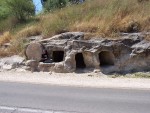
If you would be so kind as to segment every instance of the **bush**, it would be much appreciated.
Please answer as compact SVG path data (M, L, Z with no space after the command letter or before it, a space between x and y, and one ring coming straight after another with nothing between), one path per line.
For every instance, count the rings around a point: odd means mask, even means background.
M35 10L34 5L32 1L33 0L6 0L6 4L8 7L11 13L12 15L13 13L13 17L14 16L21 22L25 21L31 16L35 14Z

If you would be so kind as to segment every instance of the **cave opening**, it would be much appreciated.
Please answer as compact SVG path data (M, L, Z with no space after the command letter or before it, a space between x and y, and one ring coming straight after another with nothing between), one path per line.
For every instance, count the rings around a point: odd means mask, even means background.
M84 63L84 58L82 53L78 53L75 55L76 65L77 70L78 69L82 69L86 68L85 61Z
M59 62L63 61L64 57L64 51L53 51L53 55L52 56L53 62Z
M107 51L103 51L99 53L99 55L100 67L107 66L113 66L114 64L114 56L112 52Z

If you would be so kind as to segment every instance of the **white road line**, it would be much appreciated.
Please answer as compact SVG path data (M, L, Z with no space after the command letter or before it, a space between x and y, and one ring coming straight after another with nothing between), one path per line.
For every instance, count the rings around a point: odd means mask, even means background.
M23 113L21 112L32 113L78 113L76 112L62 111L50 111L37 109L23 108L14 107L0 106L0 111L2 110L5 111L6 109L6 112L4 113L7 113L8 110L9 112L10 113L10 111L13 111L11 113L17 113L15 112L20 113L20 112ZM1 113L2 112L0 112L0 113Z

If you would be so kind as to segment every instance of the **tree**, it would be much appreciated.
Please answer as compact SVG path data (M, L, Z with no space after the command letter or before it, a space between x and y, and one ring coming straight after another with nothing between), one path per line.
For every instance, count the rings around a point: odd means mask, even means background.
M68 1L74 4L76 4L84 2L86 0L70 0Z
M86 0L41 0L41 2L44 7L46 11L50 11L54 9L61 8L65 7L67 4L67 3L71 2L69 3L74 4L82 3Z
M25 20L29 19L29 17L35 14L35 8L33 3L32 0L6 0L6 3L9 9L12 14L13 15L17 18L16 19L20 21L20 22L27 21Z
M69 0L48 0L46 1L45 1L43 5L44 5L45 10L48 11L59 8L62 8L66 6L68 1Z
M0 20L7 18L9 14L9 11L7 7L6 8L5 0L0 0Z

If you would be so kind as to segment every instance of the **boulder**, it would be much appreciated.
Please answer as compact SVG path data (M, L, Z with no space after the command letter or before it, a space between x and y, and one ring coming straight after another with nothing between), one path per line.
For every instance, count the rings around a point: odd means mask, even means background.
M38 62L42 60L42 55L44 50L42 44L36 42L32 42L34 43L31 43L26 47L25 54L27 58L27 60L34 60Z

